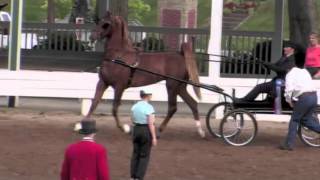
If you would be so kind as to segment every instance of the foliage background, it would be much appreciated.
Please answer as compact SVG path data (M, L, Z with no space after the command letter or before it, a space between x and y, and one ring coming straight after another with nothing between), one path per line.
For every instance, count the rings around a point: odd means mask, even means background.
M158 26L157 9L157 0L129 0L129 19L131 20L135 19L139 20L143 24L147 26ZM47 17L47 0L25 0L24 21L29 22L45 22ZM206 24L211 21L208 20L210 14L211 4L211 0L199 0L198 10L200 8L198 19L199 25ZM70 12L72 7L73 0L55 0L56 6L55 10L56 18L61 19L65 18ZM91 5L94 9L97 0L91 0ZM0 0L0 4L11 1L9 0ZM9 11L9 6L4 10Z
M261 2L259 8L255 10L253 14L238 28L241 30L268 31L273 31L274 21L274 4L275 0L256 0ZM129 19L131 20L136 19L146 26L158 26L157 7L157 0L129 0ZM45 22L47 13L47 0L25 0L24 20L28 22ZM198 0L198 16L197 20L199 28L208 28L210 23L211 3L212 0ZM56 6L56 16L58 19L62 19L70 13L72 5L73 0L55 0ZM288 38L288 14L289 13L285 12L285 34ZM93 9L95 6L96 0L91 0ZM10 2L10 0L0 0L0 3ZM317 3L318 10L320 10L320 0L318 0ZM240 0L238 0L227 0L236 2ZM9 11L9 8L4 9ZM319 30L320 28L320 21L319 24Z

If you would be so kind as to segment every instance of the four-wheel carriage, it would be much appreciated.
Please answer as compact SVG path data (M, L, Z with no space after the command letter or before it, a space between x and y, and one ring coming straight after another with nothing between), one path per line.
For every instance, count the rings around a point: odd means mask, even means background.
M256 118L256 114L274 114L274 107L275 99L270 97L262 101L258 101L239 103L234 103L234 97L225 93L224 90L214 85L198 84L191 81L186 81L169 76L156 73L145 69L139 68L134 65L130 65L120 60L112 60L112 62L126 67L131 69L131 71L141 71L162 77L166 79L170 79L209 90L210 91L220 94L224 97L224 101L214 105L211 107L206 116L206 125L209 132L215 137L220 137L227 143L234 146L243 146L252 142L256 138L258 127ZM307 145L315 147L320 147L320 141L319 134L309 130L301 125L299 128L299 136L303 142ZM281 104L282 114L292 114L292 108L282 99ZM316 112L318 117L320 110L320 106Z

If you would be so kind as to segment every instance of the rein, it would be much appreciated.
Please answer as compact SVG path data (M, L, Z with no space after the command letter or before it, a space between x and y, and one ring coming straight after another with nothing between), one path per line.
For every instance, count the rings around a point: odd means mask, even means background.
M177 78L172 76L156 73L146 69L132 66L123 61L119 59L115 59L110 61L112 62L118 64L131 69L135 69L140 71L148 73L165 78L165 79L169 79L177 81L183 83L198 87L206 89L214 92L219 93L228 97L232 98L231 96L223 92L224 90L221 88L215 85L211 85L199 83L193 83L195 82L179 79Z

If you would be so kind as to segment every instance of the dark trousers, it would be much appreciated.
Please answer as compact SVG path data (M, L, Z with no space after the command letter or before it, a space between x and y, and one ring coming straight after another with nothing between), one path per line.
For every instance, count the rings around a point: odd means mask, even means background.
M242 98L243 100L248 101L254 101L257 96L261 93L266 93L270 95L273 95L275 87L275 85L274 81L269 81L271 82L267 82L256 85L247 95Z
M131 161L131 178L135 178L141 180L143 180L144 177L147 169L151 150L152 145L152 141L151 134L147 125L144 126L134 126L133 133L133 151Z
M294 145L294 141L297 133L298 127L300 124L316 132L320 133L320 125L316 116L315 111L317 107L317 95L315 91L314 93L310 93L305 95L301 95L298 100L298 101L294 103L293 111L289 124L289 128L287 137L286 141L287 145L291 147Z

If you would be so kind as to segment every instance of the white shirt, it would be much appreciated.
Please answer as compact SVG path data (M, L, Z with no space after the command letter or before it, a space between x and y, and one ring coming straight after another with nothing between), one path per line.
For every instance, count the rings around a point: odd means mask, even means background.
M294 67L287 73L285 80L285 97L287 102L292 102L292 100L297 101L299 96L304 93L307 92L315 92L316 90L313 84L312 78L309 72L305 69Z
M82 141L92 141L93 143L94 139L91 137L86 136L82 138Z

